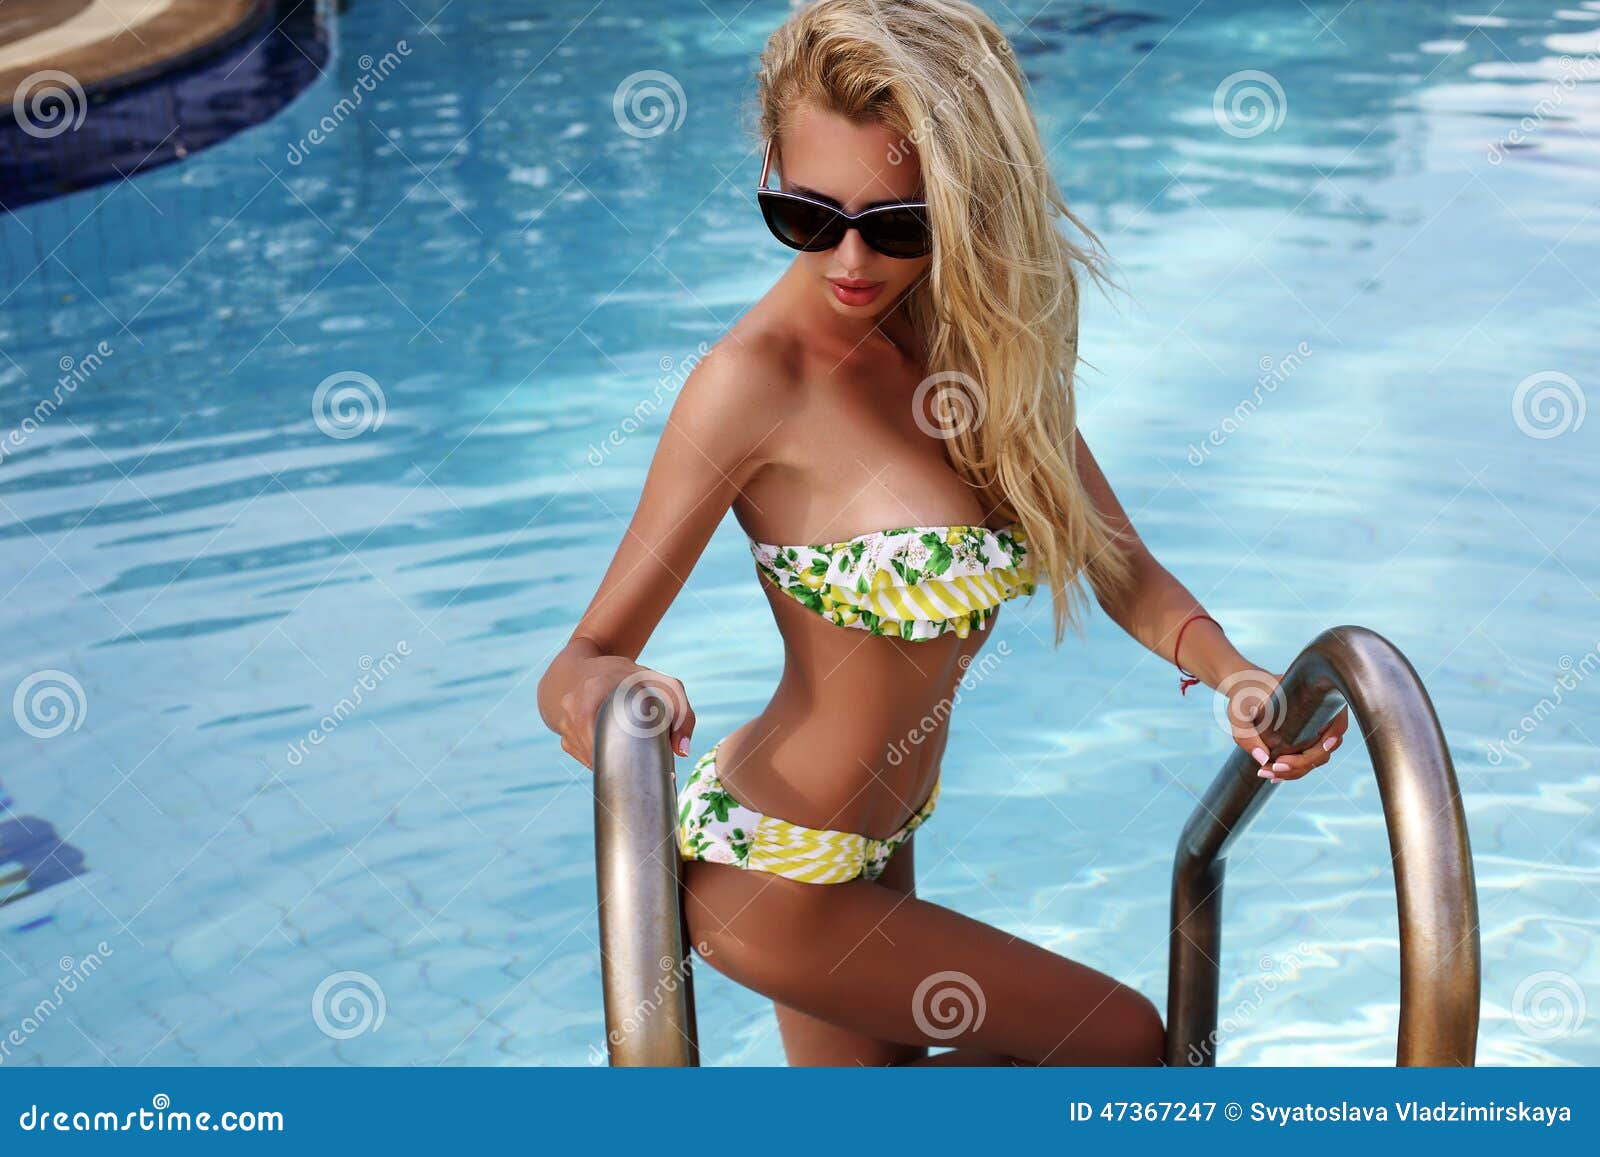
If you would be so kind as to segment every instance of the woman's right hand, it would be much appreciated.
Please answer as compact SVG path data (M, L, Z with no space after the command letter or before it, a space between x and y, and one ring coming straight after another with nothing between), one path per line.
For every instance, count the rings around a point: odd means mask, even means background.
M593 771L595 729L600 707L611 697L618 696L614 709L623 728L639 736L655 735L670 729L670 746L677 755L687 755L695 718L681 681L619 656L600 656L585 661L574 684L557 699L559 715L555 728L561 739L561 748Z

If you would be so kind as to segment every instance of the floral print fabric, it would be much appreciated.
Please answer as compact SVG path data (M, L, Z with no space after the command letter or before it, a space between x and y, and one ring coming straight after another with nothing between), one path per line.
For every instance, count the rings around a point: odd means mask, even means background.
M755 811L733 798L715 772L715 756L720 741L698 759L678 795L677 839L680 858L701 860L764 871L811 883L844 883L861 876L871 881L881 875L893 855L934 810L939 793L938 781L920 810L890 837L881 839L848 832L810 828Z
M873 532L837 543L791 546L750 542L759 572L793 598L838 625L913 641L935 638L951 631L964 639L973 629L985 629L1001 601L1035 592L1035 583L1020 522L998 530L972 525L906 527Z

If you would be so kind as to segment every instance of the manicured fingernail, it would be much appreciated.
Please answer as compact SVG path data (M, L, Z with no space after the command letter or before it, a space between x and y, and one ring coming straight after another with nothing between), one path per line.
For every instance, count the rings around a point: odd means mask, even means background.
M1272 764L1272 770L1275 772L1283 772L1291 769L1290 767L1286 762L1278 761Z
M1284 781L1276 776L1271 776L1270 783L1278 784Z
M1338 742L1339 736L1330 736L1321 743L1325 751L1330 751Z
M676 751L680 756L688 754L688 741L687 737L681 737L677 740L676 747Z
M1265 764L1268 757L1268 752L1263 747L1255 747L1251 753L1256 759L1258 763Z
M1257 774L1259 778L1273 779L1274 777L1271 771L1264 767L1257 770Z

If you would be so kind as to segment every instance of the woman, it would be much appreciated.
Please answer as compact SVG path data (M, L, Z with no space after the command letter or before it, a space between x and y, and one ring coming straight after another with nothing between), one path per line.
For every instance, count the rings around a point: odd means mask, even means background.
M985 13L962 0L819 0L795 12L766 45L758 83L764 167L757 202L773 234L796 251L792 266L696 367L675 401L630 526L589 608L539 686L540 712L567 752L592 768L595 713L610 694L648 684L670 701L673 750L686 755L695 717L681 683L634 662L729 507L750 539L755 568L787 650L781 680L768 706L702 754L680 788L679 843L690 937L711 966L772 999L791 1064L1158 1064L1164 1028L1153 1002L1109 976L914 895L913 831L933 813L955 684L992 632L1000 602L1051 586L1057 645L1089 585L1100 607L1142 644L1228 696L1237 739L1264 764L1268 753L1249 721L1279 677L1247 662L1140 541L1076 428L1074 394L1079 264L1098 277L1099 243L1066 207L1049 171L1009 44ZM1297 778L1325 762L1348 720L1342 712L1316 742L1260 770L1273 780ZM1082 250L1055 229L1059 217L1087 238ZM953 1030L948 1015L957 1005L971 1011Z

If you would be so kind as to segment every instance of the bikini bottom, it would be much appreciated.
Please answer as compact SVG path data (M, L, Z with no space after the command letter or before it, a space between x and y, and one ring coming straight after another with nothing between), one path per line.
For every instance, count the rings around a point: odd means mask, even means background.
M715 757L721 740L697 760L678 795L677 840L681 859L723 863L817 884L844 883L859 877L874 881L882 873L895 852L934 811L940 787L938 780L921 808L893 835L881 839L850 832L805 827L755 810L733 798L717 775Z

